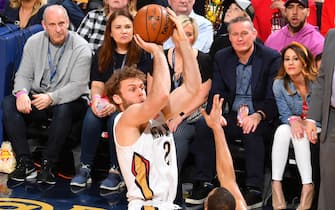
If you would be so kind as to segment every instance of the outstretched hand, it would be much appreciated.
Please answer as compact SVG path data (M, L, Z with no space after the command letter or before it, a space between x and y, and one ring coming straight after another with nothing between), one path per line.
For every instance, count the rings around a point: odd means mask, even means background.
M201 109L201 113L205 120L208 126L209 127L213 129L217 127L221 127L226 125L227 123L225 119L222 115L222 107L224 99L222 98L220 99L218 94L216 94L213 98L213 103L211 111L209 115L208 115L204 109Z

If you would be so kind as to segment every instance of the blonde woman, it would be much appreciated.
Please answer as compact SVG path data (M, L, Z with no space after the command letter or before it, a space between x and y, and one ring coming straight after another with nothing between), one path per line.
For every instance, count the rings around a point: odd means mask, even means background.
M29 26L37 24L41 24L43 13L45 7L42 7L46 4L46 0L10 0L7 4L4 11L3 15L7 17L9 21L14 23L20 27L21 28L25 28Z

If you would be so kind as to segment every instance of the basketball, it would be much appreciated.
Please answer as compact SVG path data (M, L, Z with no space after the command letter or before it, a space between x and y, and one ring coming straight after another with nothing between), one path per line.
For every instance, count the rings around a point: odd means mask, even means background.
M134 19L134 33L139 35L144 41L151 42L159 44L163 44L173 33L174 26L173 22L169 19L168 14L166 8L156 4L150 4L141 8L137 13Z

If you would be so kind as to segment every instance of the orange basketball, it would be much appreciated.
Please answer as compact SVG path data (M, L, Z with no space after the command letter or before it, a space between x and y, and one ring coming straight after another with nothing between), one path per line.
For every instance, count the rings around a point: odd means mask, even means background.
M142 39L148 42L153 42L158 44L162 44L172 35L174 26L172 21L171 21L168 16L167 9L157 4L150 4L141 8L137 13L134 19L134 30L135 34L139 34Z

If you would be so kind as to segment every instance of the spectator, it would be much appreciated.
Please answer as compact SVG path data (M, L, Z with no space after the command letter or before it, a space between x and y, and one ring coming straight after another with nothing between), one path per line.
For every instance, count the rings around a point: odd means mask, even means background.
M99 49L97 53L93 56L91 70L91 94L92 98L91 105L88 109L84 119L81 140L81 167L78 174L72 179L70 185L80 187L85 187L87 183L91 182L91 178L90 174L96 152L102 131L107 128L110 145L110 160L111 166L108 177L100 184L100 189L114 191L125 185L121 178L118 165L113 137L112 127L115 115L116 108L111 102L106 99L105 92L106 94L105 84L116 69L137 64L137 68L143 71L147 71L152 64L150 54L145 53L138 47L133 39L133 19L130 13L124 10L116 10L109 18L104 36L105 37L102 45Z
M302 45L296 42L293 42L282 50L282 62L280 70L273 85L273 90L276 100L279 113L279 118L282 124L276 129L272 150L272 204L274 209L286 209L285 199L283 194L281 182L286 164L289 150L290 139L294 147L295 157L303 186L301 191L300 204L297 209L310 209L313 199L313 188L310 143L305 134L304 121L306 118L310 101L310 95L313 83L317 76L318 72L314 62L313 54Z
M196 57L198 63L202 81L200 89L196 97L188 105L178 117L171 119L166 122L172 132L175 140L177 156L178 170L180 174L184 163L188 155L189 148L193 140L195 129L195 122L200 116L199 107L204 105L207 100L209 90L211 86L212 68L211 69L212 64L210 56L198 50L193 48L192 52ZM169 66L171 83L171 92L183 83L183 61L181 53L173 47L164 51ZM177 20L181 23L190 44L193 45L197 39L198 33L198 26L194 19L188 16L183 15L179 15ZM182 203L182 198L181 181L179 178L180 184L178 190L178 203ZM152 82L152 74L148 76L148 88L150 91L150 86Z
M37 24L41 24L43 12L45 8L46 2L46 0L32 0L34 1L26 0L8 0L10 1L6 1L6 4L4 9L3 14L7 20L4 21L7 22L13 23L17 25L21 28L25 28L29 26Z
M184 83L170 94L170 79L167 61L161 48L158 44L144 42L137 34L134 38L141 47L152 54L154 59L154 69L152 85L146 98L144 86L144 74L130 67L114 73L108 81L106 85L108 98L114 102L123 112L116 117L114 127L114 132L117 154L122 174L123 174L128 191L127 196L129 203L127 208L131 210L136 209L156 208L163 209L180 209L172 203L176 196L177 184L177 165L175 149L175 145L172 134L166 124L165 120L177 117L193 99L200 89L201 80L197 62L190 45L180 23L176 20L176 16L172 10L168 9L169 17L176 25L176 29L173 34L176 47L176 51L180 51L183 61L183 73Z
M208 150L209 151L213 150L213 146L212 142L200 141L195 141L192 146L191 152L194 156L195 168L195 176L193 177L195 180L193 183L193 189L190 196L184 200L189 204L203 204L207 195L212 189L212 185L211 181L214 175L215 168L214 163L215 159L215 154L208 154ZM230 5L225 14L224 19L224 24L221 26L222 32L225 31L227 32L216 36L214 43L213 43L211 48L210 55L214 58L216 52L221 49L227 47L231 45L230 41L228 37L227 28L229 21L237 17L251 17L241 8L237 2L233 1ZM200 123L199 127L200 126L204 125L203 119L198 122L194 124L196 131L199 123ZM214 161L208 161L208 155ZM210 164L207 162L213 162ZM246 8L246 5L243 6Z
M235 0L237 1L232 1L225 13L224 17L219 33L215 35L214 41L212 45L209 54L214 58L216 52L221 49L226 47L231 46L231 44L228 36L227 27L229 21L237 17L243 16L244 17L250 17L248 13L244 10L251 6L252 8L250 1L248 6L248 4L241 4L249 1L245 0L247 1Z
M205 119L206 123L212 130L214 134L214 138L216 151L216 165L218 177L220 184L221 188L216 188L209 194L207 199L205 203L205 210L246 210L247 208L245 201L242 195L236 182L236 180L232 158L227 144L225 136L224 131L221 126L225 126L226 121L222 119L222 109L223 99L219 99L219 95L215 95L213 98L212 108L209 116L203 109L201 112Z
M197 49L205 53L208 53L213 41L213 35L214 35L212 23L204 17L195 13L193 10L193 7L195 0L168 0L169 4L173 10L174 10L177 15L185 15L194 18L199 27L199 34L198 38L195 43L194 42L193 48ZM168 49L173 47L174 45L172 39L170 38L163 45L164 49Z
M255 41L257 34L250 19L245 17L238 17L230 21L228 28L229 36L232 46L224 49L217 52L214 61L214 67L212 87L209 96L207 109L210 110L212 106L211 102L214 94L219 94L224 98L226 110L223 115L227 120L227 126L224 128L228 143L240 138L243 142L245 150L246 180L245 179L246 188L244 196L249 209L261 207L262 203L262 194L264 179L265 149L265 145L269 144L268 140L271 136L277 116L277 109L272 89L273 80L279 68L280 62L280 54L254 41ZM196 135L199 140L211 136L207 126L202 126L202 132ZM247 105L248 112L239 113L239 117L237 120L237 114L240 110L241 105Z
M286 25L286 20L285 7L284 5L285 1L281 0L251 0L253 6L255 11L255 16L253 20L255 27L258 32L258 36L264 43L271 33L280 29ZM315 26L317 25L316 18L316 7L313 0L308 0L309 4L309 14L307 18L307 22Z
M28 178L36 177L36 170L33 163L26 135L26 127L28 122L44 120L51 118L51 123L49 129L47 146L43 153L43 159L41 169L37 177L37 182L42 183L55 184L55 176L54 174L61 149L70 133L73 122L83 114L79 110L86 110L87 102L80 97L88 93L88 88L89 72L91 60L91 51L86 41L75 33L68 30L69 20L66 10L61 6L57 5L53 5L46 8L43 17L42 25L45 31L36 34L29 38L24 48L22 60L18 71L15 76L15 81L13 95L7 96L3 102L3 117L5 130L12 143L17 160L17 165L15 170L9 176L9 178L18 181L23 181Z
M83 20L77 30L77 33L88 41L94 51L96 51L101 44L102 44L104 36L104 33L106 29L106 23L109 16L115 11L120 9L127 10L128 6L129 0L122 0L118 1L114 0L104 0L104 8L100 9L93 10L89 12L88 13ZM130 14L135 15L135 12Z
M335 2L332 0L324 0L323 6L322 6L321 25L321 33L323 36L327 36L326 35L329 30L330 29L335 27Z
M318 141L317 132L317 125L315 121L320 121L322 126L321 134L319 138L320 146L320 181L321 179L318 207L319 210L330 209L335 209L335 201L333 196L335 192L334 188L335 184L334 182L335 170L332 166L335 159L334 152L334 124L335 115L334 86L334 80L333 76L335 61L334 57L335 39L335 30L333 29L327 33L325 44L324 43L325 48L322 55L322 60L319 72L319 75L312 90L311 97L311 103L309 107L308 118L306 124L306 131L308 139L314 144Z
M269 36L265 43L265 45L274 49L280 52L282 49L293 41L299 42L308 48L312 53L315 56L322 53L323 47L324 37L320 33L316 27L311 25L306 22L306 18L309 14L308 1L306 0L288 0L285 4L286 17L288 21L287 25Z

